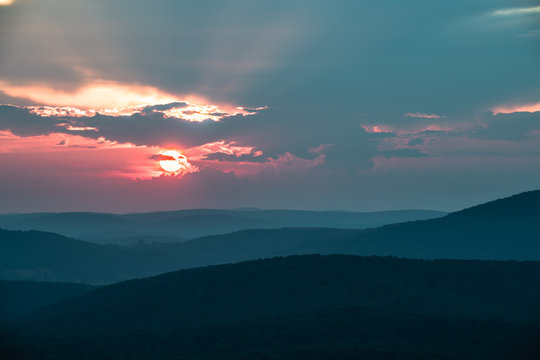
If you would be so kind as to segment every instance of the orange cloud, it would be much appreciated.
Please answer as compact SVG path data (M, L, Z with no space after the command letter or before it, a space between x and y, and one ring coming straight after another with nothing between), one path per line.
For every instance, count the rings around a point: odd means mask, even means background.
M163 110L152 110L163 113L165 117L177 118L189 121L201 122L205 120L219 121L225 117L237 115L252 115L266 107L251 109L225 104L213 104L208 100L200 96L192 95L176 95L161 90L155 87L137 84L127 84L104 80L93 80L72 92L54 89L48 86L40 84L28 85L17 85L0 80L0 91L11 97L25 99L40 105L38 106L25 106L32 113L44 117L57 117L61 116L78 117L92 117L98 113L110 116L129 116L143 111L146 107L174 103L185 103L183 107L174 107Z
M519 105L509 106L500 106L493 109L492 108L492 112L494 115L503 114L509 114L519 112L530 112L528 113L540 112L540 103L536 103L534 104Z
M172 94L164 92L154 87L134 84L123 84L112 81L100 80L95 80L72 92L70 92L54 89L45 85L16 85L5 82L0 82L0 89L8 96L27 99L39 104L53 106L69 106L84 109L116 109L127 108L144 104L154 104L169 103L177 101L178 97Z

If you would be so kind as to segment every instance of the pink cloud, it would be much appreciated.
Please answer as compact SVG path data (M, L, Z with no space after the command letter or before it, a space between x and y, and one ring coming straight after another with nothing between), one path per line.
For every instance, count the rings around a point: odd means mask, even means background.
M527 112L529 113L540 112L540 102L538 103L521 105L501 106L495 108L491 110L494 115L503 114L509 114L519 112Z
M22 137L17 136L8 131L0 131L0 155L13 155L14 159L21 158L36 158L40 161L28 161L29 166L45 172L56 171L59 175L65 172L78 172L94 178L115 178L138 179L147 179L160 176L164 173L156 160L152 159L153 155L163 153L167 149L151 146L139 146L129 143L120 143L103 138L91 139L82 136L56 133L45 135ZM190 165L185 172L198 171L196 167ZM8 171L9 167L3 167Z
M186 174L197 172L203 167L213 169L225 173L233 173L238 177L254 176L264 172L296 171L316 166L324 162L325 156L320 153L326 146L321 146L310 150L320 154L314 159L301 159L287 152L275 158L266 158L261 161L244 161L241 157L248 154L254 157L263 157L263 152L252 146L242 146L233 141L229 142L222 140L183 150L174 147L140 146L130 143L121 143L103 138L93 139L78 135L58 133L24 137L15 135L9 131L0 131L0 153L2 168L7 171L13 171L27 163L33 172L54 173L60 176L76 173L91 178L106 180L122 179L133 180L148 180L160 177L180 177ZM158 164L166 150L175 150L185 155L185 162L182 171L174 173L165 172ZM233 156L239 160L207 159L206 155L220 153ZM17 159L21 159L19 164Z
M371 126L365 125L361 125L361 126L366 132L371 133L391 133L394 131L391 126L379 125Z

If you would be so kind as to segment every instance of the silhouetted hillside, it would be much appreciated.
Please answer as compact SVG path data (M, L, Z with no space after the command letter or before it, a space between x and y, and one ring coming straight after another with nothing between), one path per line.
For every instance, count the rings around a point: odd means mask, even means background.
M68 238L57 234L34 231L14 231L0 230L0 278L11 280L61 281L101 284L158 274L164 272L199 266L224 263L298 253L302 252L291 249L301 248L303 243L323 239L331 239L357 233L362 230L315 229L247 230L222 236L210 236L183 243L142 243L127 247L96 244Z
M186 270L103 287L82 296L64 301L40 310L25 318L4 342L3 347L31 359L90 359L103 358L126 359L248 359L252 358L291 359L533 359L540 339L540 262L453 261L445 260L430 261L372 257L311 255L272 259Z
M0 281L0 323L10 321L23 314L31 312L48 305L73 297L86 293L96 288L96 287L84 284L19 281Z
M433 218L446 215L442 212L422 210L391 211L367 213L328 211L258 210L225 210L198 209L188 210L121 215L93 213L49 213L0 215L0 227L12 230L36 230L52 232L92 242L123 244L129 239L165 242L175 241L209 235L227 233L247 229L268 229L286 227L326 227L350 229L359 229L406 221Z
M453 220L461 219L465 219L477 221L481 220L496 221L494 220L527 222L540 220L540 190L535 190L522 193L506 198L493 201L479 205L449 214L447 217Z
M494 201L453 213L441 218L390 225L367 231L335 244L316 241L303 250L315 249L322 253L344 253L368 255L389 255L413 258L435 258L521 260L540 260L540 195L540 191L533 191Z
M539 192L529 192L511 198L499 200L440 218L389 225L374 229L354 230L311 228L289 228L265 230L246 230L229 234L208 236L180 243L140 243L127 247L99 245L71 239L50 233L0 231L0 278L15 280L39 280L84 282L96 284L108 283L192 267L296 254L345 254L393 256L432 259L436 258L520 260L540 260L540 242L538 238L540 227L540 202L535 201Z
M56 234L37 231L9 231L0 229L0 278L7 280L59 281L68 282L79 282L96 284L107 283L155 274L183 267L164 263L165 257L150 251L139 251L134 249L111 245L100 245L69 238Z

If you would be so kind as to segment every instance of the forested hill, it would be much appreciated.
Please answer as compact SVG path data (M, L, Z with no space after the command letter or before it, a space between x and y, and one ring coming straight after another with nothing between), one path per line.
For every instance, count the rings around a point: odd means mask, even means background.
M356 359L533 359L540 340L540 262L516 262L440 260L432 261L338 255L328 256L311 255L271 259L185 270L139 280L134 280L100 288L87 294L52 305L25 317L3 346L33 359L109 358L122 359L247 359L252 358L283 359Z
M36 310L42 307L73 297L80 295L95 289L97 287L85 284L46 282L18 281L0 281L0 325L12 321L22 315Z
M95 244L68 238L55 234L32 231L27 232L0 230L0 279L81 282L97 284L109 283L193 267L237 262L255 259L298 254L342 254L391 256L432 259L441 258L465 259L540 260L540 191L534 191L481 205L439 218L388 225L372 229L354 230L319 228L294 228L247 230L227 234L208 236L180 243L143 243L128 247Z
M351 230L308 228L298 229L248 230L221 236L211 236L184 243L161 244L157 243L143 244L129 247L110 245L101 245L69 238L56 234L37 231L16 231L0 230L0 279L17 280L79 282L95 284L109 283L193 267L300 253L296 248L301 247L303 243L324 239L333 239L358 233L362 230Z
M317 241L305 246L305 250L316 249L322 253L322 246L328 246L326 252L372 255L389 255L414 258L496 259L503 260L540 260L540 199L540 191L531 191L503 199L497 200L453 213L441 218L388 225L352 236L348 239L332 244Z

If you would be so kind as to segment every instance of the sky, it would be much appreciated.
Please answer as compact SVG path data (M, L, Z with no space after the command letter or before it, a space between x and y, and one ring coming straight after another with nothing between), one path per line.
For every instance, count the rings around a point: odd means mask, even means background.
M0 0L0 212L79 211L135 212L195 208L233 208L242 207L370 211L419 208L451 211L540 187L540 1L505 0L406 1L326 0L114 0ZM179 171L166 171L159 163L178 161Z

